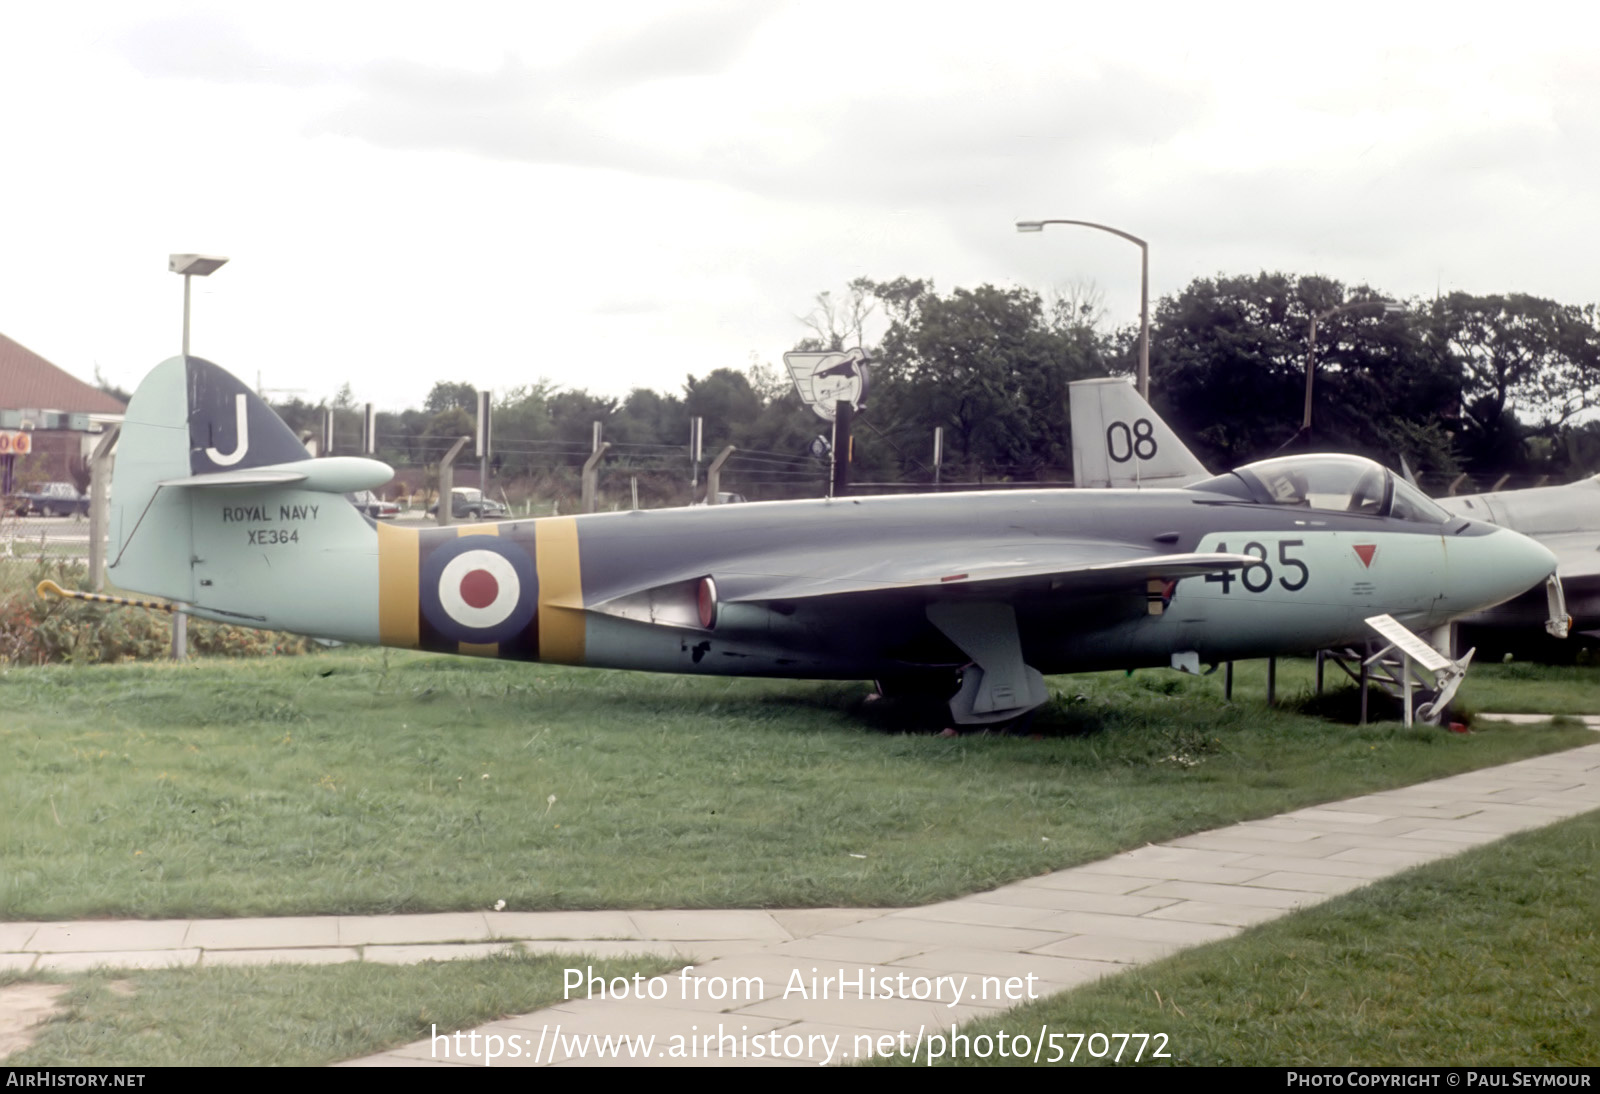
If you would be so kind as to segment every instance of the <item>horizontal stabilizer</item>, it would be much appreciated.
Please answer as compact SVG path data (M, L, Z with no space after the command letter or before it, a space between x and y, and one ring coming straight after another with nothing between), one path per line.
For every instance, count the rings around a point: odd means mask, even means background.
M307 475L295 470L264 468L251 468L243 471L196 475L182 478L162 480L157 484L163 487L235 487L295 484L303 483Z
M339 494L379 488L394 478L393 468L379 461L358 457L326 457L236 470L198 474L159 481L162 487L232 488L293 485L300 489Z

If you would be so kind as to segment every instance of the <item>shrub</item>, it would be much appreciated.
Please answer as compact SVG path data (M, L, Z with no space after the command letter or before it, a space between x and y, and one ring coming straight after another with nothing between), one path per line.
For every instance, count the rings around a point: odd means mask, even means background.
M81 588L86 578L81 566L42 561L29 569L26 582L11 578L0 591L0 663L27 664L63 663L88 664L164 658L170 651L171 624L167 612L67 599L47 601L36 596L35 585L47 578L68 589ZM305 653L312 647L308 638L191 619L189 634L191 650L203 655L246 656Z

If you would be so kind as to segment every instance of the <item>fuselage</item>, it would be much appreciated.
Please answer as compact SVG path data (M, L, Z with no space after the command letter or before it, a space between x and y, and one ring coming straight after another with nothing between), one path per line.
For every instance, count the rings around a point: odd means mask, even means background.
M1468 520L1439 525L1378 516L1263 505L1199 489L1129 491L1040 491L855 498L632 512L434 529L377 528L382 564L380 642L459 653L662 671L855 679L963 662L963 656L927 619L927 604L956 597L1012 603L1026 662L1047 673L1166 663L1183 650L1213 661L1357 642L1368 636L1363 619L1384 612L1420 629L1514 596L1551 571L1549 554L1517 534ZM1239 552L1262 560L1242 569L1179 579L1154 590L1149 582L1089 583L1050 578L928 587L910 579L941 569L957 580L979 567L1059 556L1064 550L1106 560L1205 552ZM437 552L508 551L535 581L516 580L524 608L487 631L462 625L450 613L466 603L447 586L466 572L435 561ZM721 597L712 626L697 617L692 598L698 580L713 577ZM849 594L804 595L807 580L857 577ZM801 595L760 595L778 587Z

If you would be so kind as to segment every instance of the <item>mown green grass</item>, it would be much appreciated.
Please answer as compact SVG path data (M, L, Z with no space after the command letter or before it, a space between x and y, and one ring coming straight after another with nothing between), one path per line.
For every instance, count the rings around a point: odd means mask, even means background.
M1252 929L1237 939L1202 947L1009 1012L1004 1017L961 1027L969 1037L1051 1033L1125 1032L1164 1033L1171 1060L1155 1060L1148 1045L1143 1064L1299 1066L1595 1065L1600 1062L1600 928L1596 924L1596 862L1600 855L1600 813L1592 813L1546 829L1520 835L1371 885L1323 905ZM1031 1062L968 1054L942 1063L990 1064ZM1080 1039L1077 1064L1114 1064L1092 1058ZM1141 1043L1122 1042L1127 1067ZM1070 1054L1075 1042L1065 1035L1056 1044Z
M1472 711L1566 714L1600 714L1600 669L1592 665L1543 665L1519 661L1510 663L1496 663L1473 666L1462 692L1465 705Z
M511 908L907 905L970 892L1192 831L1593 741L1593 734L1572 727L1488 728L1467 736L1388 723L1359 727L1262 707L1244 670L1234 705L1220 702L1220 676L1197 680L1162 671L1055 678L1053 699L1032 726L1044 739L902 733L891 715L863 704L865 686L654 676L355 650L276 660L0 670L0 918L228 916ZM1295 692L1308 669L1285 666L1279 695Z
M678 966L674 961L649 957L599 960L583 956L509 956L405 966L359 963L312 967L281 966L91 973L63 979L71 985L61 1015L42 1026L35 1044L5 1058L7 1067L316 1066L368 1055L440 1033L446 1034L561 1002L565 968L590 968L604 978L658 975Z

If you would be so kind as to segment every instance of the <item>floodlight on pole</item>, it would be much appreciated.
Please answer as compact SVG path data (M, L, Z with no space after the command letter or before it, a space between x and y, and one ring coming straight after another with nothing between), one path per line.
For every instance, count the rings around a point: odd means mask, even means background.
M1149 320L1148 291L1149 247L1146 241L1125 231L1100 223L1069 219L1042 219L1016 221L1017 231L1025 233L1042 232L1046 225L1059 225L1082 226L1109 233L1133 243L1141 249L1141 312L1137 388L1142 398L1149 399Z
M182 355L187 359L190 351L191 278L195 276L209 276L229 261L228 257L196 254L169 254L169 271L183 276L184 282L183 324L182 331ZM184 660L187 655L187 615L180 610L173 612L171 638L171 657L175 660Z

